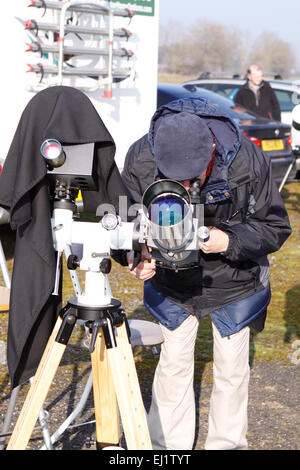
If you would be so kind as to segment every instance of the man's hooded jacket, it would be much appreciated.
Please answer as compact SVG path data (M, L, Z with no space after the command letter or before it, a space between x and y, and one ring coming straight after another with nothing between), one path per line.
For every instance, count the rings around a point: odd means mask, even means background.
M54 138L66 145L75 144L95 143L95 158L97 162L98 191L83 193L85 210L95 213L99 203L110 203L117 207L119 194L126 194L117 168L114 161L115 145L112 138L91 102L83 93L71 87L55 86L42 91L33 97L23 112L6 159L0 179L0 205L9 210L12 230L16 230L16 242L12 277L7 347L8 351L8 365L13 387L25 381L34 375L55 322L60 301L58 297L52 295L55 279L56 254L53 247L51 227L51 206L46 164L40 153L41 145L46 138Z
M135 202L141 202L142 195L156 176L154 143L160 123L170 114L182 112L195 114L202 118L208 127L216 145L215 160L209 177L201 193L202 201L204 205L204 223L208 226L215 226L229 235L229 245L226 253L208 254L199 251L199 266L178 272L168 269L157 267L155 276L145 283L144 298L145 304L151 313L168 328L174 329L191 313L199 317L209 314L216 314L219 330L224 336L233 333L260 317L262 321L256 323L258 331L263 328L266 307L270 299L269 288L269 266L267 255L278 250L291 232L288 216L272 175L270 159L248 139L242 136L237 125L214 104L205 99L179 99L159 108L152 118L149 133L133 144L127 154L122 177ZM229 305L233 309L234 325L228 313Z

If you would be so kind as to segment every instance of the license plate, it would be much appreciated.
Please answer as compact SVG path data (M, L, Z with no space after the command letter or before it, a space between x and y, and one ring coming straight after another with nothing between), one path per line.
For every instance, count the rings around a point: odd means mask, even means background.
M270 151L283 150L284 148L284 144L282 139L277 139L275 140L262 140L262 150L265 151Z

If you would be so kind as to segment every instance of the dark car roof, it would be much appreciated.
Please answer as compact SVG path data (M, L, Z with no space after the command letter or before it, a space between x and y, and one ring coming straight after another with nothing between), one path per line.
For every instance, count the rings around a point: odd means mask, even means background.
M167 99L170 98L169 101L182 98L204 98L219 106L223 112L225 112L231 118L239 121L248 120L254 121L258 124L270 123L269 119L262 118L249 111L242 107L237 107L231 100L221 96L218 94L208 90L190 87L188 89L181 85L165 83L158 83L158 106L165 104L167 104ZM277 123L278 126L281 123Z

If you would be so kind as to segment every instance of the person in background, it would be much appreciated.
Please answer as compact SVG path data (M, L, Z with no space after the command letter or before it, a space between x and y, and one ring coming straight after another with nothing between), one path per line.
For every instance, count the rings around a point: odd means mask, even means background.
M253 112L257 115L266 118L277 121L281 121L281 116L279 104L275 93L269 83L263 80L263 72L260 66L254 64L249 67L247 74L247 81L239 90L235 96L234 100L236 105L240 105Z

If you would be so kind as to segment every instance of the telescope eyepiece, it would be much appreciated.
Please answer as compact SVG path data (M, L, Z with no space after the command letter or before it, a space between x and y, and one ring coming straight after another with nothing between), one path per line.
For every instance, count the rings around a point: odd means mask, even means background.
M40 150L41 154L46 161L49 168L56 168L61 166L65 163L66 157L61 144L58 140L54 139L46 139L42 144Z

